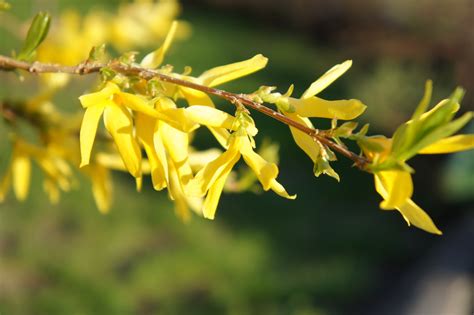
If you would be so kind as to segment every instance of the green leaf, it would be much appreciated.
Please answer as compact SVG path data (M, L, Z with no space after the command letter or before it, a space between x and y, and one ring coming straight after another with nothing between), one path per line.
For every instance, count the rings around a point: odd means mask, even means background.
M43 12L39 12L35 17L32 22L28 31L26 39L23 47L18 56L17 60L31 61L34 57L36 53L36 50L46 37L48 33L51 21L50 13Z
M443 138L451 136L462 128L471 120L473 116L473 112L468 112L459 118L440 127L433 131L427 135L409 150L401 156L402 160L405 160L415 155L422 149L434 143Z
M419 118L427 109L429 105L431 99L432 93L432 82L433 81L429 80L425 83L425 91L423 97L420 102L412 117L412 120L415 120Z
M442 101L429 111L424 113L422 112L426 109L431 92L430 82L428 81L425 94L412 119L398 128L394 134L392 148L392 156L397 159L404 160L416 154L416 148L420 149L420 143L426 143L425 137L431 139L431 134L439 128L449 123L453 118L455 114L459 109L459 103L464 93L462 89L457 88L450 98Z

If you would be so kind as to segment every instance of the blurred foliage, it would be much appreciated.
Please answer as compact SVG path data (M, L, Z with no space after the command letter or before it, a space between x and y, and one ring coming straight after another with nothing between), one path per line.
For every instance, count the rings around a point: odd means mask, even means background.
M288 130L255 114L263 133L280 142L282 181L299 194L295 202L283 202L271 196L249 194L224 196L219 219L213 222L196 219L186 226L176 219L164 194L148 191L138 195L130 182L116 175L116 203L108 216L102 216L95 210L90 192L86 189L78 189L64 196L59 206L50 206L36 184L31 198L21 205L9 198L0 208L0 314L334 314L365 310L370 301L396 281L400 273L435 243L435 238L422 232L407 229L399 220L398 214L378 214L370 177L351 169L346 161L340 163L346 174L341 185L326 178L316 180L309 170L312 163L293 147ZM301 88L311 82L328 67L350 56L330 45L315 48L307 37L296 32L271 30L249 18L220 14L207 10L189 10L185 9L183 18L191 22L193 33L192 39L172 47L169 62L179 67L192 64L196 73L213 66L247 58L262 52L271 60L266 70L236 83L225 85L228 90L248 92L256 85L277 85L283 90L292 83ZM416 66L405 67L397 60L378 60L370 65L372 71L357 66L325 94L330 98L344 94L363 99L374 113L391 125L391 119L407 117L404 104L416 104L425 78L444 75ZM449 162L447 188L466 179L466 202L472 201L472 152L455 155ZM450 207L441 195L433 194L432 180L437 160L420 168L419 175L423 175L419 196L436 216L441 216L441 209ZM13 5L12 11L22 19L31 18L44 2L21 1ZM98 3L92 0L72 1L49 1L54 12L80 4L81 11ZM0 96L19 97L25 92L13 89L12 76L1 75ZM11 47L19 47L12 33L0 30L1 52L8 53ZM455 85L452 78L445 78L437 90L443 95ZM61 95L58 99L67 107L79 106L79 102L70 103L70 95ZM72 84L70 94L79 96L85 84ZM439 221L443 226L450 223L449 217L462 218L462 210ZM111 7L120 1L107 1L99 5ZM197 142L204 147L209 145L198 135ZM34 88L34 83L27 78L27 88ZM9 150L1 147L2 156Z

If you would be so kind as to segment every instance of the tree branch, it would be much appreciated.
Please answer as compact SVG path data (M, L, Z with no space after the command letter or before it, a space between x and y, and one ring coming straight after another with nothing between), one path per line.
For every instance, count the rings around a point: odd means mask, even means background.
M69 66L36 62L30 63L13 59L9 57L0 55L0 70L6 71L23 70L32 73L63 73L77 75L82 75L100 72L104 68L109 68L118 73L126 75L135 75L148 80L155 78L162 81L193 89L225 99L233 103L237 101L244 105L260 112L289 126L293 127L299 130L337 152L353 161L358 168L365 170L369 162L365 157L360 156L331 140L327 132L305 126L270 108L252 100L248 95L233 93L218 89L209 87L184 80L149 69L142 68L134 65L127 65L114 60L108 63L99 63L86 61L75 66Z

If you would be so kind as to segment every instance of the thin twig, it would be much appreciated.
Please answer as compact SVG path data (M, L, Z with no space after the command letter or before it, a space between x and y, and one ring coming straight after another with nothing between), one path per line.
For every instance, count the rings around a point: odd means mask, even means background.
M147 69L133 65L128 65L115 61L110 62L106 64L94 62L84 62L74 66L69 66L36 62L30 63L13 59L9 57L0 55L0 70L6 71L23 70L32 73L62 73L78 75L82 75L100 72L104 68L108 68L118 73L126 75L135 75L147 80L156 79L196 90L222 98L232 102L237 100L242 104L260 112L289 126L293 127L301 131L335 151L352 160L358 168L364 170L369 162L365 157L360 156L331 140L330 136L324 131L308 127L270 108L252 100L250 97L244 94L237 94L191 82L161 73L156 70Z

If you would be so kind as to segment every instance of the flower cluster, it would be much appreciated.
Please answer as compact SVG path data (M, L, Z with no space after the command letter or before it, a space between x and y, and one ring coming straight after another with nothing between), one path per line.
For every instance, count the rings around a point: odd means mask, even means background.
M178 8L176 2L163 0L158 2L144 0L120 7L117 19L96 10L82 21L73 13L67 13L60 22L62 26L51 39L40 46L49 30L50 18L43 12L36 17L28 33L26 42L17 60L0 55L0 70L12 70L16 66L31 72L67 74L66 78L48 77L49 87L31 100L17 105L0 102L0 111L11 127L12 154L0 184L0 201L4 200L11 186L18 200L24 200L28 194L33 161L44 175L43 187L52 202L58 202L60 191L68 191L77 184L76 173L82 173L91 183L93 196L100 211L106 214L113 201L112 169L127 172L135 179L137 190L141 190L144 176L149 175L154 189L158 191L166 189L179 217L188 221L192 211L206 218L214 219L221 194L226 189L233 191L252 190L257 181L265 192L270 190L287 199L294 199L277 180L279 172L275 147L256 147L258 129L247 108L256 109L288 125L295 142L311 159L315 176L328 175L339 181L340 177L331 165L339 153L353 160L356 166L374 175L376 191L384 198L379 207L385 210L398 210L408 223L431 233L441 234L429 216L412 200L413 188L412 175L414 171L406 162L415 155L457 152L474 148L474 135L454 135L473 118L470 112L454 119L464 92L459 88L452 96L428 110L431 98L431 82L427 82L425 95L410 120L400 126L390 138L382 136L367 136L368 124L356 131L358 124L352 121L365 111L366 107L360 100L326 100L316 96L352 67L352 61L348 60L332 68L311 84L299 98L293 96L293 85L283 94L275 91L275 87L262 86L252 94L236 94L216 89L218 85L249 75L264 68L269 60L260 54L246 60L213 68L197 76L192 75L188 66L183 73L176 73L172 66L162 63L179 29L177 22L171 22ZM78 98L84 110L82 117L60 113L51 101L53 93L66 82L69 74L86 72L71 71L72 67L48 64L42 70L41 63L27 63L37 52L39 59L66 64L95 65L88 71L101 73L100 86ZM163 44L137 62L135 53L124 53L121 57L105 62L99 48L93 48L86 57L83 49L109 40L120 51L157 37L164 38ZM205 127L221 147L200 151L192 145L195 133ZM210 95L223 97L235 105L235 111L230 113L217 109ZM332 120L331 128L327 130L316 129L312 121L314 117ZM20 133L20 120L34 126L33 137ZM242 157L246 167L239 178L234 169ZM353 141L361 150L360 155L348 150L347 141ZM119 31L125 28L133 31L126 33ZM275 105L275 110L264 104Z

